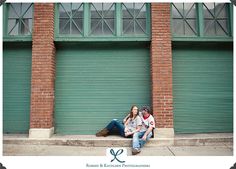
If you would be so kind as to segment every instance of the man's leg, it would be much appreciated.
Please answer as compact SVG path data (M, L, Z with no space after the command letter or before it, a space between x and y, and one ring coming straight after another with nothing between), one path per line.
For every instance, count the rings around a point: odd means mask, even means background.
M143 136L144 132L137 132L133 134L132 145L133 148L140 148L140 139L139 138Z
M147 137L145 141L141 139L143 138L141 136L140 140L140 147L142 148L147 141L151 138L152 134L152 132L150 132Z
M149 140L151 138L152 134L152 132L148 134L146 141L143 140L142 139L142 138L145 133L145 131L143 132L138 132L133 135L133 139L132 142L133 140L132 148L133 146L132 151L132 155L135 155L141 152L140 148L142 148L148 139Z
M141 148L140 142L140 138L142 138L142 136L143 136L145 132L138 132L134 133L132 141L132 155L135 155L141 152L140 148Z

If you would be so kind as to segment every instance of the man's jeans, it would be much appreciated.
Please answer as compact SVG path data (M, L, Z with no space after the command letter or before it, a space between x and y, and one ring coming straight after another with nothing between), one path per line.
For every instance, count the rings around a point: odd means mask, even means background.
M119 133L121 136L125 137L124 128L125 130L125 128L122 122L117 119L113 119L106 127L109 131L109 132L114 131L112 130L116 127L118 129Z
M148 140L151 138L152 134L152 132L149 133L146 139L146 141L143 140L142 139L142 138L146 131L142 131L144 132L137 132L133 134L132 147L135 148L142 148L146 142Z

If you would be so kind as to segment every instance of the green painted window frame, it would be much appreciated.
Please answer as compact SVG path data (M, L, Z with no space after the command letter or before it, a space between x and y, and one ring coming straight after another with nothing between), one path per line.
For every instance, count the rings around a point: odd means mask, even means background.
M109 3L110 4L112 4L111 8L114 4L114 29L111 34L99 36L93 34L92 30L89 26L90 30L89 28L89 36L92 37L115 37L116 35L116 3L111 3L113 2ZM91 8L92 4L95 5L93 4L97 4L95 3L89 3L89 14L91 14ZM89 15L89 25L91 25L91 19L92 19ZM103 25L102 27L102 31L104 29ZM105 18L99 18L102 20ZM105 3L100 3L103 4ZM95 9L95 6L94 7Z
M179 36L175 36L171 28L172 36L172 41L200 41L198 42L205 41L213 41L232 42L233 40L233 7L232 3L226 3L227 7L227 12L229 17L228 22L228 26L229 36L205 36L204 33L204 27L203 22L204 24L203 7L203 3L194 3L196 4L197 20L196 24L197 36L185 36L187 35ZM173 26L172 15L172 2L171 5L171 27Z
M69 13L66 11L65 10L65 6L60 4L58 4L58 8L60 8L60 6L62 7L66 13L66 14L68 18L64 17L61 18L63 19L67 19L66 24L62 27L65 28L65 27L68 23L70 28L69 32L71 33L72 31L72 25L76 26L77 30L80 32L79 35L83 34L84 30L82 30L84 29L80 30L77 24L75 19L80 19L83 18L83 16L81 17L74 17L77 12L76 11L73 15L70 10ZM83 9L84 12L84 10L83 3L77 3L77 5L80 4L76 10L77 11L79 9ZM72 7L73 3L67 3L70 4L70 9L72 9ZM75 35L76 34L69 34L71 35ZM82 23L83 23L83 19L82 19ZM59 19L60 21L60 16ZM59 24L60 26L60 23Z
M124 5L128 3L130 4L130 2L125 2L127 3L121 3L120 8L120 10L119 10L121 13L121 23L120 27L122 36L125 37L134 37L132 36L138 37L145 36L143 37L150 36L150 27L149 29L150 25L149 27L150 23L150 17L151 19L150 14L150 7L148 7L148 3L143 3L146 4L146 26L145 30L146 28L146 33L142 35L132 34L134 35L130 34L131 35L127 34L124 34L123 31L123 24L122 17L123 19L122 12L122 5Z
M8 42L15 41L32 41L32 34L28 35L8 35L7 30L8 32L8 18L9 4L11 3L4 3L3 6L3 41L10 41ZM33 33L33 29L34 15L34 2L32 5L32 31Z
M171 3L171 28L172 36L175 37L188 37L193 38L198 36L199 32L198 23L199 25L198 15L198 11L197 13L198 8L198 4L197 3L193 3L189 2L188 4L192 4L195 5L196 11L196 18L194 18L196 21L196 34L190 35L176 35L174 34L172 29L173 27L173 21L175 19L180 19L180 18L175 18L173 19L172 14L172 12L173 4L177 4L175 3ZM182 20L184 20L187 24L187 20L189 20L189 18L185 18L185 16L182 18L181 19ZM185 3L178 3L182 5L187 4ZM191 6L191 8L190 11L192 8ZM192 17L191 19L193 19Z
M90 3L83 3L84 12L83 27L83 34L81 35L67 34L65 35L59 34L59 3L55 3L55 25L54 23L55 32L54 37L55 41L106 41L150 41L151 33L151 7L150 3L146 3L146 26L147 34L145 35L123 35L122 32L122 3L115 3L115 21L114 29L115 35L108 35L98 36L90 35L90 22L91 24L90 17Z

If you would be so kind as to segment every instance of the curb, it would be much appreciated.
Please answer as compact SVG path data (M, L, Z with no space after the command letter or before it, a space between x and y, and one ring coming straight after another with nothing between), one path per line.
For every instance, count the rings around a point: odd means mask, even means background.
M132 139L130 138L124 138L117 136L99 137L91 136L83 136L79 135L75 136L54 136L50 138L46 139L36 139L28 138L27 135L19 135L15 136L13 135L7 136L9 135L4 135L3 138L3 144L7 144L30 145L52 145L71 146L94 147L130 147L132 143ZM198 135L194 135L193 137L183 137L176 136L173 138L151 138L145 146L151 147L162 146L195 146L216 145L229 144L233 144L233 134L221 135L218 134L217 137L213 135L212 137L209 137L209 135L204 137L205 136L198 137Z

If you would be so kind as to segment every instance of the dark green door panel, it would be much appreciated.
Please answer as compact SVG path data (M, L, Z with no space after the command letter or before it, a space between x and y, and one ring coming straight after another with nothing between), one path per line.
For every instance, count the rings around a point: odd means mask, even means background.
M79 46L75 48L69 47L61 47L57 49L56 62L56 88L55 121L56 133L67 134L95 134L96 131L104 127L111 119L115 118L122 119L130 109L131 105L135 104L139 106L144 105L150 105L150 69L149 65L150 61L148 48L128 47L106 46L100 45L91 47L89 44L87 47L83 46Z
M3 133L28 133L29 128L30 110L30 95L31 73L31 58L32 54L30 46L15 46L7 47L5 46L3 50Z
M177 47L173 47L173 86L174 108L174 128L176 133L194 133L217 132L233 132L233 57L232 48L228 47L223 48L223 46L219 47L205 45L205 47L191 47L193 48Z

